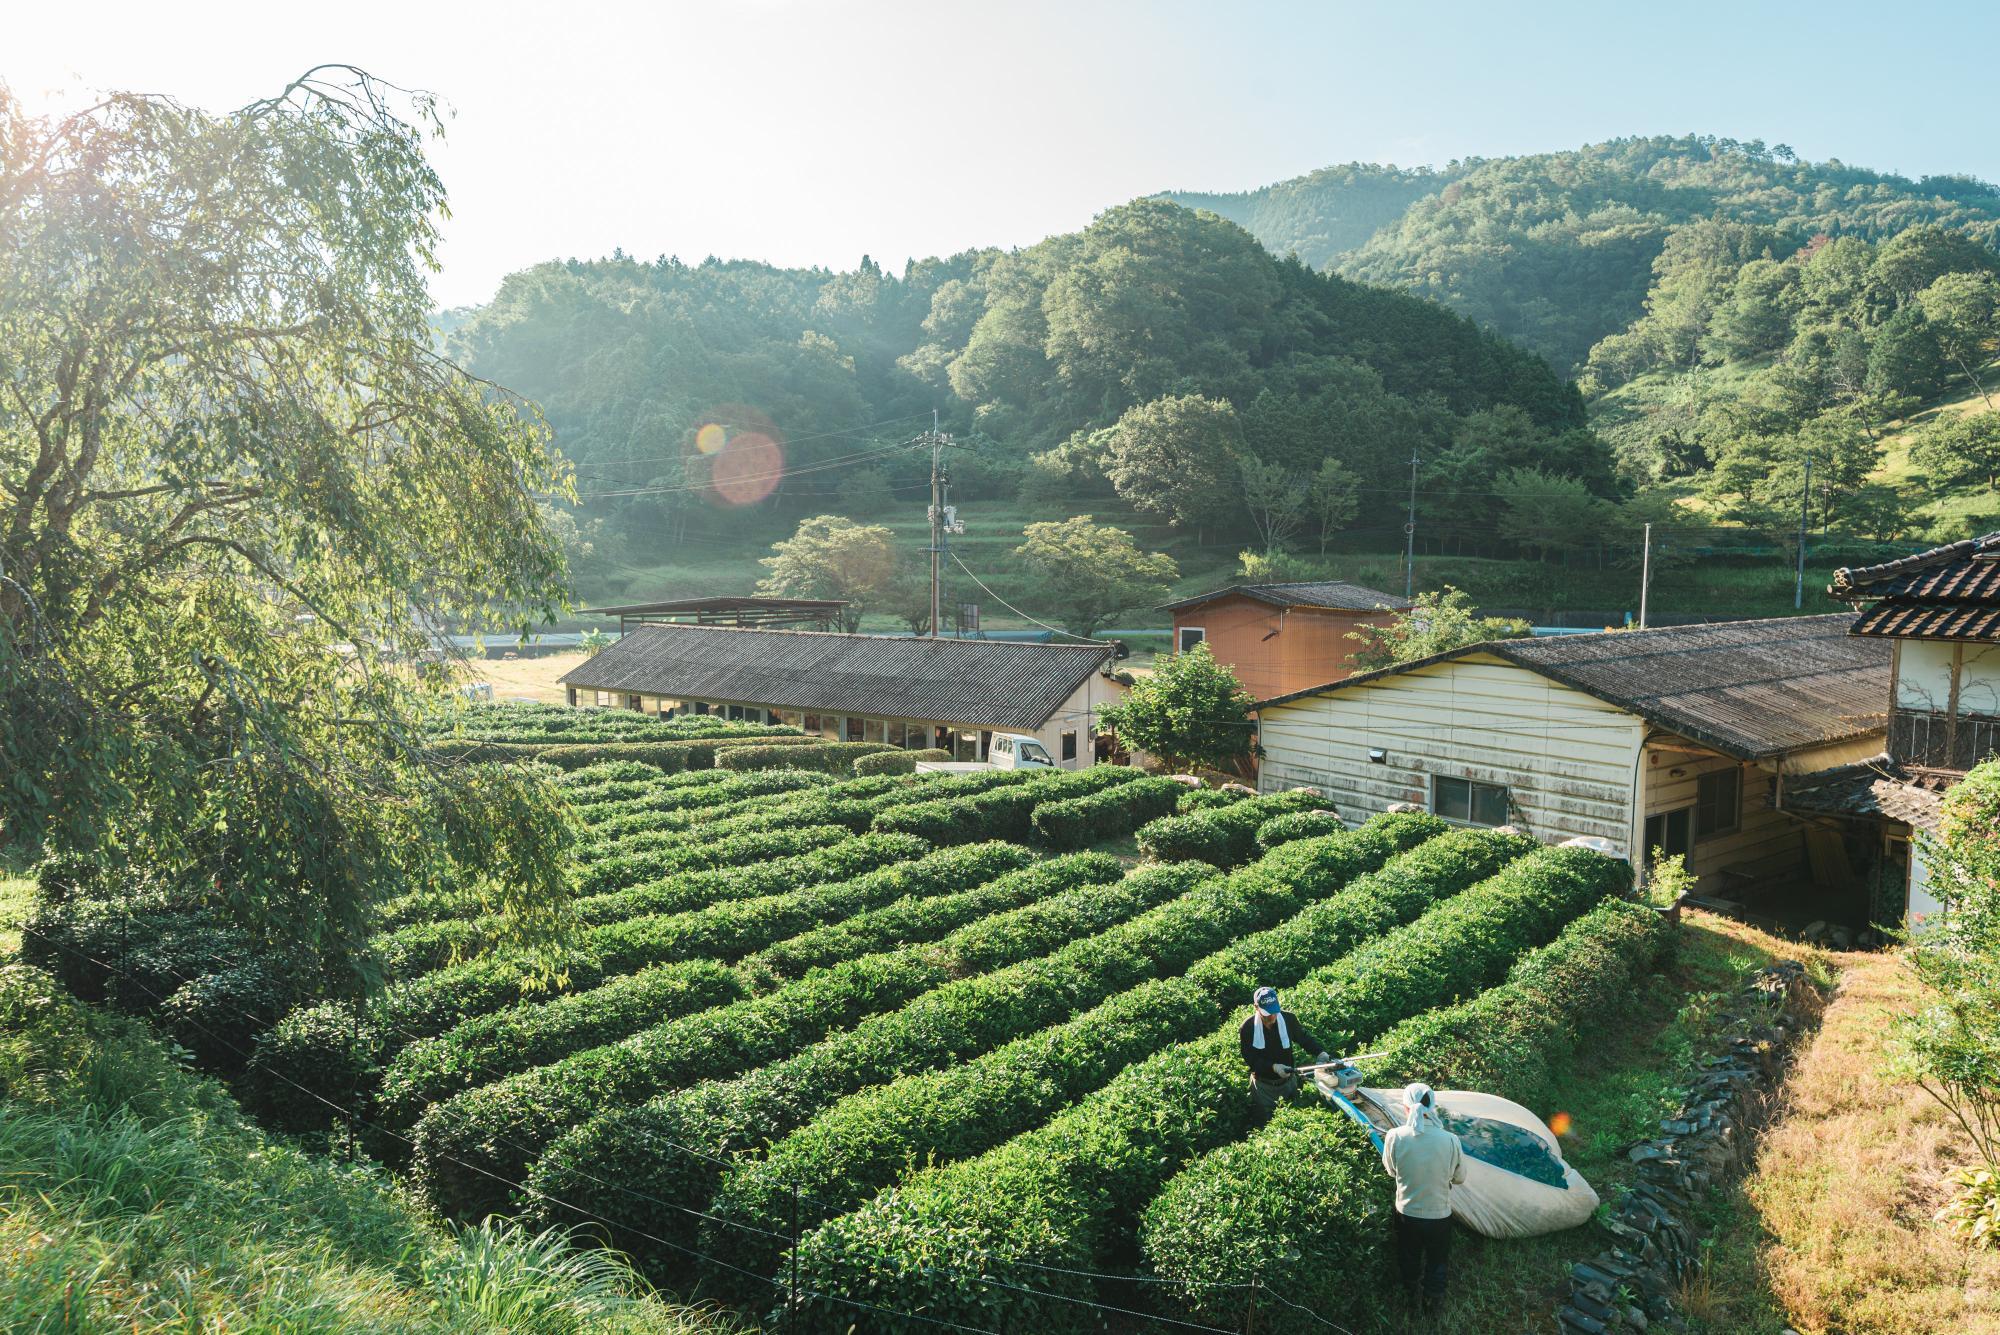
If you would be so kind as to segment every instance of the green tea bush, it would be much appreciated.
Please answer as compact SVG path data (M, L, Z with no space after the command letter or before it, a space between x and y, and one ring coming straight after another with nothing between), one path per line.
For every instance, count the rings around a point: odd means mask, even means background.
M892 750L860 756L854 760L852 769L855 775L862 776L885 774L905 775L914 773L918 758L916 754L908 750Z
M1120 879L1117 860L1086 854L1054 860L1037 870L1077 882L1074 888L996 922L1010 956L1026 951L1025 938L1049 945L1098 931L1098 938L1072 941L1051 953L976 976L949 981L905 1005L829 1037L794 1057L753 1070L740 1079L695 1085L641 1106L596 1118L557 1141L539 1163L530 1182L541 1195L600 1214L593 1202L612 1205L605 1183L625 1198L616 1218L632 1227L650 1257L661 1258L658 1238L693 1240L693 1224L718 1180L717 1158L657 1152L664 1143L690 1146L709 1156L741 1154L793 1128L846 1093L908 1073L964 1061L1016 1036L1068 1017L1078 1005L1151 972L1152 960L1126 945L1133 923L1154 919L1157 906L1185 895L1200 877L1188 868L1151 869ZM629 1197L651 1198L635 1208Z
M1241 794L1204 787L1189 787L1182 785L1182 793L1176 805L1176 813L1189 814L1230 806L1243 799Z
M1314 810L1290 812L1267 820L1257 827L1255 841L1257 847L1266 852L1284 843L1303 838L1323 836L1345 828L1338 815L1331 810Z
M1148 821L1171 813L1184 787L1164 777L1145 777L1079 797L1039 804L1033 811L1032 826L1037 839L1054 849L1076 849L1096 841L1126 834Z
M1226 870L1257 855L1256 834L1262 824L1279 815L1308 810L1325 805L1322 798L1307 793L1291 792L1241 798L1225 806L1161 818L1141 828L1136 841L1145 855L1159 861L1201 860Z
M518 1180L555 1136L597 1112L638 1102L696 1079L735 1074L769 1054L816 1041L828 1031L899 1004L966 969L964 941L983 942L1004 915L960 928L937 943L927 941L823 969L745 1005L718 1008L648 1030L618 1045L590 1050L455 1096L429 1109L416 1126L413 1177L439 1209L455 1216L474 1216L505 1203L501 1179ZM1023 868L1025 851L1001 843L942 851L925 860L934 875L954 874L971 887L1011 875L1023 893L1050 888L1035 868ZM995 895L983 897L990 913Z
M745 865L824 847L850 837L851 831L838 826L822 825L718 836L716 831L708 831L702 839L664 849L605 858L579 869L573 880L574 892L579 896L600 894L686 871L713 867Z
M1180 1166L1246 1133L1253 1118L1232 1022L1207 1039L1166 1049L1135 1065L1040 1129L972 1159L921 1172L862 1208L825 1224L806 1239L798 1255L804 1288L834 1295L867 1293L870 1302L969 1323L991 1292L968 1272L1073 1298L1091 1296L1085 1283L1035 1266L1106 1270L1130 1238L1141 1210ZM1290 989L1288 1003L1330 1044L1380 1031L1417 1012L1498 981L1519 954L1553 938L1565 923L1631 883L1626 864L1576 849L1544 849L1521 858L1476 887L1446 900L1409 925L1367 942ZM1010 1313L1032 1329L1058 1331L1090 1329L1090 1311L1071 1302L1010 1295Z
M1141 1229L1142 1250L1156 1276L1176 1282L1162 1289L1166 1312L1197 1322L1232 1321L1241 1304L1241 1285L1256 1276L1261 1257L1241 1244L1246 1235L1297 1261L1293 1299L1311 1308L1337 1302L1352 1317L1388 1316L1378 1296L1391 1291L1383 1245L1394 1194L1370 1140L1349 1119L1310 1107L1287 1110L1254 1136L1205 1156L1174 1177L1146 1209ZM1542 1108L1555 1093L1554 1070L1595 1030L1631 1019L1649 1002L1644 982L1662 959L1671 931L1660 916L1634 903L1611 900L1570 923L1553 942L1519 958L1503 984L1462 1003L1417 1015L1366 1045L1385 1054L1367 1064L1368 1083L1389 1088L1420 1078L1436 1087L1471 1088ZM1273 1310L1266 1327L1275 1332L1309 1330L1287 1310Z
M957 874L933 875L958 866L957 858L930 865L910 862L925 846L905 836L865 836L804 855L756 866L697 873L606 897L597 907L613 919L581 934L563 960L565 991L583 994L616 974L707 954L727 959L761 948L832 916L848 916L926 890L947 894L965 887ZM321 1128L332 1114L299 1086L350 1107L371 1096L382 1065L404 1044L440 1034L465 1021L519 1004L539 985L541 972L534 961L515 952L466 961L399 984L370 999L363 1013L346 1001L305 1006L256 1040L248 1098L267 1119L294 1131Z
M1434 882L1423 872L1439 855L1380 882L1386 896L1370 888L1370 873L1396 853L1446 828L1433 818L1391 817L1353 834L1317 842L1224 879L1193 862L1141 870L1201 877L1194 891L1014 973L1040 970L1099 983L1091 992L1108 999L1066 1023L1009 1043L965 1065L910 1077L844 1099L796 1134L777 1142L767 1160L737 1163L707 1209L715 1222L702 1250L730 1236L732 1264L753 1270L776 1263L777 1252L756 1233L786 1219L794 1187L810 1202L805 1221L814 1226L842 1207L857 1206L911 1163L946 1162L980 1152L1038 1124L1063 1104L1096 1088L1131 1061L1209 1031L1247 996L1251 978L1286 986L1327 955L1415 916L1448 882ZM1509 851L1503 843L1488 850L1495 863ZM660 1249L632 1242L652 1262ZM1474 874L1483 862L1459 869L1461 879ZM1194 964L1186 977L1158 978ZM706 1280L730 1285L720 1273Z
M745 992L735 973L715 961L693 960L655 966L612 980L588 992L529 1002L467 1021L444 1034L419 1040L402 1049L388 1065L380 1086L374 1119L394 1130L411 1126L426 1107L462 1090L552 1062L577 1051L606 1044L671 1019L739 999Z
M718 768L734 771L749 771L788 768L809 769L831 775L853 775L855 762L860 758L895 751L888 744L876 742L820 742L812 745L763 745L734 747L718 751L716 761Z
M870 827L878 831L914 834L940 846L993 838L1025 843L1031 836L1033 813L1038 806L1094 793L1143 778L1140 771L1126 767L1094 766L1082 770L1033 773L1015 784L969 796L945 797L895 808L878 814ZM1024 771L999 771L1020 774Z

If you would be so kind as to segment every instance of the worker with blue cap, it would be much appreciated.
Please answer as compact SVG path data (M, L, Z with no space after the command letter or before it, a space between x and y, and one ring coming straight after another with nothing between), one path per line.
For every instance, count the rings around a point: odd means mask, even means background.
M1252 1012L1239 1029L1240 1050L1251 1072L1250 1087L1256 1107L1256 1121L1260 1125L1268 1121L1279 1101L1295 1094L1298 1088L1295 1049L1318 1052L1313 1061L1323 1065L1332 1059L1304 1029L1296 1017L1283 1009L1276 989L1266 986L1255 989Z

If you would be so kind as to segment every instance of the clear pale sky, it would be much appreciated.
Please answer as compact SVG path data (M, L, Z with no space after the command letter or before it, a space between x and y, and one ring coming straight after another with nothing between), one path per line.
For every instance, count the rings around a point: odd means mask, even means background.
M443 95L457 113L435 155L453 200L439 304L482 302L506 272L546 258L608 254L748 257L850 269L865 252L886 265L981 245L1019 246L1082 225L1103 208L1158 189L1238 190L1352 159L1417 164L1558 149L1619 135L1693 132L1788 143L1800 153L1915 175L1956 171L2000 180L1992 59L2000 44L2000 6L1992 3L1542 3L1141 3L1134 1L717 0L647 4L345 3L335 5L107 3L16 5L5 19L0 74L35 105L58 106L78 89L145 89L221 109L270 93L311 64L340 61Z

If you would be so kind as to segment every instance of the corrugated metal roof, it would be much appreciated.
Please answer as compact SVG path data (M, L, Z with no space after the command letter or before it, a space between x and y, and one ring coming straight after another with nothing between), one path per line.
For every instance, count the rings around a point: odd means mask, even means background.
M1354 686L1475 653L1494 655L1613 704L1679 735L1742 759L1762 759L1883 730L1891 687L1889 646L1849 636L1847 614L1825 615L1488 642L1264 701L1259 709Z
M1380 609L1407 610L1413 604L1400 597L1344 581L1310 581L1235 585L1163 605L1159 610L1174 611L1196 606L1235 594L1239 594L1278 607L1302 606L1344 610L1368 611Z
M1006 730L1036 730L1112 656L1114 645L1052 645L954 639L880 636L678 624L649 624L635 629L562 677L563 684L584 688L686 699L760 704L801 711L864 714Z

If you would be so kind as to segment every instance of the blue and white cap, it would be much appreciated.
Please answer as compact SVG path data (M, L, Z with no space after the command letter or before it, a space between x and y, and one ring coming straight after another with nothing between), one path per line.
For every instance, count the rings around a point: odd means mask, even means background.
M1281 1011L1279 996L1275 988L1268 986L1261 986L1253 993L1253 1004L1260 1012L1275 1015Z

